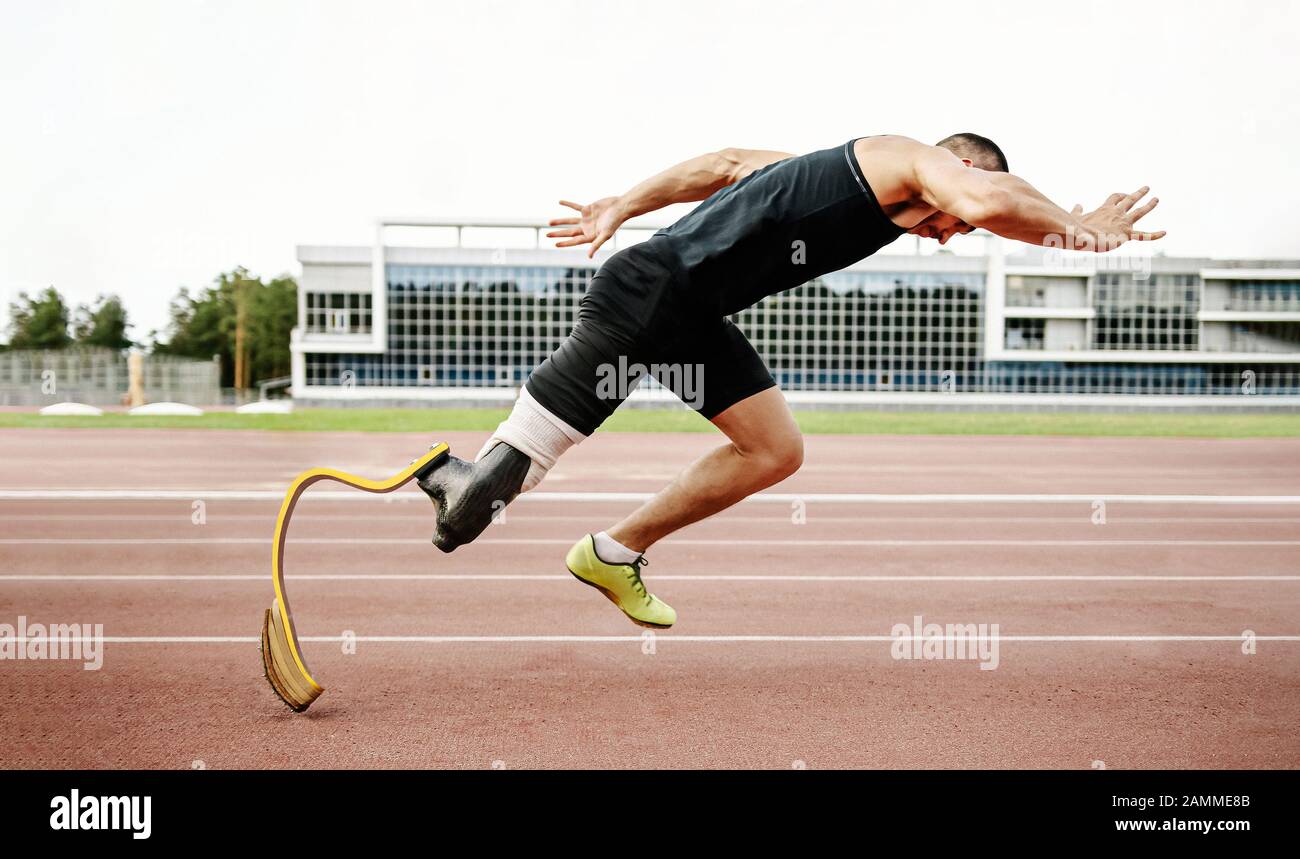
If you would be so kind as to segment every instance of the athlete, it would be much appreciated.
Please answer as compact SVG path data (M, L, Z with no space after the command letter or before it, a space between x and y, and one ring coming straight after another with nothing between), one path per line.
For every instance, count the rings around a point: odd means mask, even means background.
M435 502L437 527L433 543L446 552L475 539L504 505L536 486L566 450L593 434L647 372L676 390L690 368L703 368L689 402L730 440L687 467L663 490L622 521L578 541L565 558L572 575L605 593L634 623L662 629L673 625L677 612L646 590L640 575L645 551L659 540L792 475L803 463L802 437L788 406L760 357L728 316L779 293L867 257L906 233L940 241L980 228L1023 243L1097 252L1108 251L1130 240L1150 241L1164 236L1134 226L1158 204L1155 197L1140 205L1150 188L1112 195L1095 211L1065 210L1009 171L1006 158L995 142L975 134L962 132L931 146L899 135L872 136L797 157L784 152L727 149L683 162L616 196L585 205L561 201L579 214L551 221L558 248L590 244L589 258L629 219L677 203L705 201L675 223L608 258L591 279L570 336L529 376L508 419L497 428L472 464L449 456L437 461L420 476L419 484ZM610 373L632 368L639 377L611 386Z

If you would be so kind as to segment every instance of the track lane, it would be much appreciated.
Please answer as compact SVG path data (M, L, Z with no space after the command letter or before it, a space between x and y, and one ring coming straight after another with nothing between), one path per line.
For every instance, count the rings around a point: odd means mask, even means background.
M1300 571L1295 505L1107 504L1105 526L1091 524L1091 504L808 504L806 525L794 525L788 504L747 504L655 547L646 581L683 612L680 627L647 640L603 598L569 579L560 560L570 535L603 525L635 506L627 502L520 502L488 539L444 557L430 546L422 496L391 504L304 501L291 533L287 566L298 622L306 636L567 634L618 637L612 642L361 643L347 656L337 642L311 641L306 654L329 691L303 718L284 711L265 686L252 636L270 596L269 547L275 502L205 501L206 525L192 526L190 502L0 502L0 539L190 539L195 532L245 543L0 544L0 620L103 622L106 635L226 634L241 641L209 644L109 644L99 673L64 662L0 662L0 758L26 766L319 766L719 766L792 767L918 766L1177 767L1300 767L1300 643L1261 641L1249 656L1237 641L1000 642L999 669L982 672L974 661L894 660L887 642L672 641L679 636L881 634L921 613L927 622L999 623L1001 634L1300 634L1300 588L1293 579L1224 579L1229 576L1289 576ZM1295 494L1300 484L1298 440L850 438L811 437L807 467L780 492ZM322 464L386 474L428 445L413 436L191 432L12 431L0 436L0 488L61 487L283 488L299 469ZM560 491L649 491L719 437L607 435L577 448L546 486ZM1152 545L848 545L844 540L1145 540ZM231 581L64 581L59 575L190 574L251 576ZM1059 581L1044 576L1149 576L1155 573L1206 580ZM627 470L628 453L652 442L660 461ZM438 575L416 580L313 579L306 575L366 575ZM460 434L452 450L475 449L483 434ZM752 581L707 579L710 574L783 576ZM840 574L899 577L899 581L827 579ZM1231 540L1224 546L1152 542L1160 540ZM821 547L756 541L825 540ZM520 582L470 576L535 575Z

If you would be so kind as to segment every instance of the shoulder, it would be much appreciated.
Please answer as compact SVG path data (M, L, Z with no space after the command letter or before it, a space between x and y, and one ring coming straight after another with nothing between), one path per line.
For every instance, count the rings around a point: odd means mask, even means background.
M927 158L934 158L935 147L902 135L878 135L854 140L853 151L859 167L881 205L885 206L911 199L916 193L916 178L917 166Z
M928 151L937 148L905 136L897 135L884 134L858 138L854 142L854 152L860 156L871 156L916 157Z

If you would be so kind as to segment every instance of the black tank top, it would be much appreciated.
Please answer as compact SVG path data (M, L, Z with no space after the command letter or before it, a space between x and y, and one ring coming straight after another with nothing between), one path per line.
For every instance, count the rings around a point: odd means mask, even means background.
M857 262L895 240L904 230L886 217L860 169L850 141L844 145L780 161L756 171L738 183L719 190L684 217L656 234L643 245L671 254L688 299L722 315L735 313L767 297Z

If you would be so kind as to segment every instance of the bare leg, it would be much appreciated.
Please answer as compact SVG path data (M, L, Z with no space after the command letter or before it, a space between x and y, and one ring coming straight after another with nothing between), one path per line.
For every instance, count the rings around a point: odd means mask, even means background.
M729 507L747 496L774 484L793 474L801 466L803 454L802 436L779 389L773 387L739 402L715 417L712 422L730 439L730 443L707 454L690 465L654 497L606 532L615 540L633 550L643 552L666 535Z

